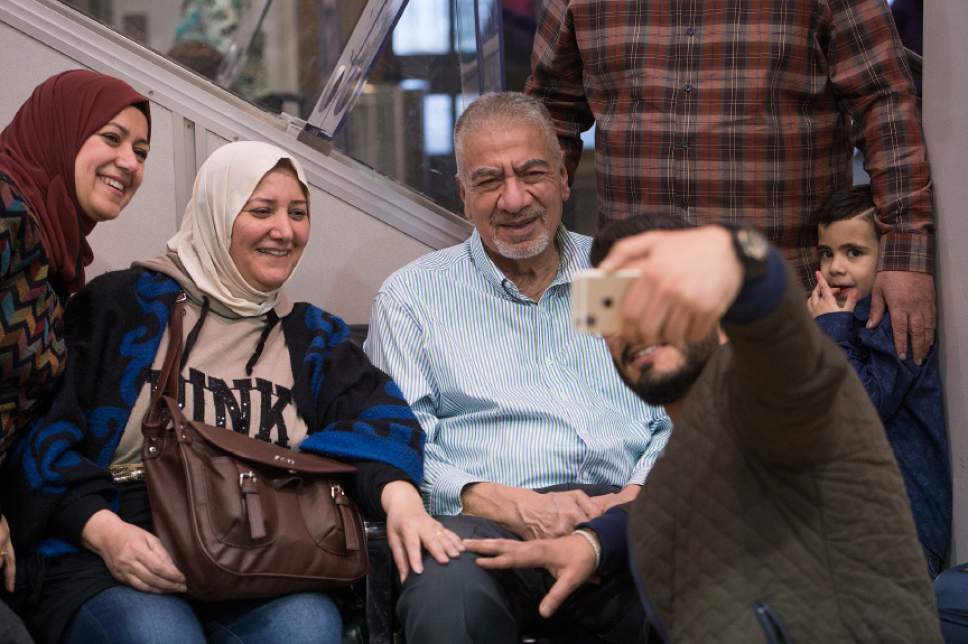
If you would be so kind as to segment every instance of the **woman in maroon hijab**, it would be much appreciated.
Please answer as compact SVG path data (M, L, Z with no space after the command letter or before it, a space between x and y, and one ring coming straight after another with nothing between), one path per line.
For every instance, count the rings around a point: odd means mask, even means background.
M65 351L62 333L63 306L68 296L84 285L84 268L94 258L85 238L98 222L116 218L140 186L149 145L150 120L148 100L122 81L88 70L74 70L55 75L38 86L0 135L0 356L0 462L16 432L27 426L41 409L53 383L64 367ZM13 589L15 561L8 528L0 507L0 568L4 588ZM4 624L0 613L0 636L4 635Z

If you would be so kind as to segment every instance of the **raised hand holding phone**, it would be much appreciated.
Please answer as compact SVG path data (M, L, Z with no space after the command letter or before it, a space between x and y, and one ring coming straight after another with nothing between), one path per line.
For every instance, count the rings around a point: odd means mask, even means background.
M624 336L638 338L641 342L678 344L688 341L698 341L707 336L733 302L743 283L743 269L737 256L730 231L720 226L706 226L694 229L650 232L623 239L616 244L598 268L606 273L633 268L641 274L628 289L619 308Z

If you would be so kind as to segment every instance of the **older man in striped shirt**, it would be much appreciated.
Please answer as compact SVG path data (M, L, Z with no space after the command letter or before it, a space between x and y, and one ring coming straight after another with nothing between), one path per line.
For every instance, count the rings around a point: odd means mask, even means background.
M460 192L475 231L465 243L423 257L390 276L375 299L366 351L374 363L391 374L402 389L427 434L424 493L430 511L462 537L542 538L572 533L577 525L634 498L667 440L671 427L664 410L646 405L625 386L615 372L604 340L578 334L571 328L569 283L574 270L587 267L590 238L568 232L560 225L562 205L570 193L549 112L535 100L517 93L483 95L465 111L454 130ZM443 566L426 557L405 582L398 609L409 642L515 642L538 622L537 604L553 581L545 571L533 569L497 574L482 570L467 553ZM629 575L623 573L575 592L568 607L543 628L631 643L642 637L645 621Z

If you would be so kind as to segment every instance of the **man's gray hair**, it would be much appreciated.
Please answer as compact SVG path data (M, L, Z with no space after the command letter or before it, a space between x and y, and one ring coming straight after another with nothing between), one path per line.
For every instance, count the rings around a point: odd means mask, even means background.
M507 127L514 125L527 125L537 128L545 137L551 162L558 163L562 160L556 132L551 116L544 104L532 97L519 92L493 92L483 94L469 105L457 120L454 130L454 145L458 177L464 177L464 146L467 135L488 126Z

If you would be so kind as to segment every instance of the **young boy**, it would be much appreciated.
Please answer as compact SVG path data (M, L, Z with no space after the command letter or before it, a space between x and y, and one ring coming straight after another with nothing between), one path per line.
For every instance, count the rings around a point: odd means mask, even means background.
M933 347L922 365L916 365L911 357L903 361L896 355L889 314L876 328L866 329L870 307L870 296L876 275L879 249L878 230L874 220L875 206L868 186L858 186L849 191L833 195L822 208L819 220L819 243L820 269L817 273L817 285L808 299L808 307L825 333L843 348L878 411L902 473L910 500L919 537L933 578L943 569L950 537L952 496L947 437L944 422L937 345Z

